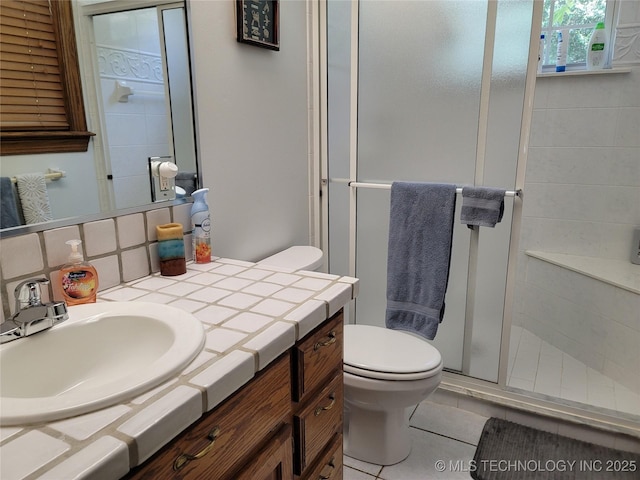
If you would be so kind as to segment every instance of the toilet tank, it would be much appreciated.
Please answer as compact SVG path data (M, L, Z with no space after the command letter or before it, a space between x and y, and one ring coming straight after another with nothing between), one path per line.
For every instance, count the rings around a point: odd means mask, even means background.
M311 246L293 246L257 262L260 265L267 265L294 270L316 270L322 266L323 260L323 252L318 248Z

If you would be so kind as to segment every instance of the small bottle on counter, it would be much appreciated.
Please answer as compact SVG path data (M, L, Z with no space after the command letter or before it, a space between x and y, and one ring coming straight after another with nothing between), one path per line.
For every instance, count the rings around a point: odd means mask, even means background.
M196 263L209 263L211 260L211 225L209 209L206 196L209 190L208 188L203 188L193 192L192 195L194 202L191 211L192 243L194 259Z
M68 258L68 263L63 266L60 271L60 278L63 296L67 305L75 305L89 303L95 303L98 289L98 275L96 269L90 263L85 261L82 253L78 250L81 240L74 239L66 242L71 248L71 252Z

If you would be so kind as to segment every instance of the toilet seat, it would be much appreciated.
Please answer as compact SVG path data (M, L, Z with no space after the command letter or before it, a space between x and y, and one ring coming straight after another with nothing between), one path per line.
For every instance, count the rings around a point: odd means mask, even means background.
M344 325L344 359L343 368L344 372L373 379L406 381L424 379L437 375L442 369L442 358L438 350L427 342L408 333L370 325Z

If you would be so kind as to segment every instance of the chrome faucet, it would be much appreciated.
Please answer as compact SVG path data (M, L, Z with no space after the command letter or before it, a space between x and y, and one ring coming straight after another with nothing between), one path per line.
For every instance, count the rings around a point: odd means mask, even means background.
M15 291L16 307L14 315L0 326L0 343L5 343L19 338L26 337L50 328L56 324L68 319L67 305L63 302L52 302L43 304L41 300L41 286L49 283L48 279L31 279L22 282L16 286Z

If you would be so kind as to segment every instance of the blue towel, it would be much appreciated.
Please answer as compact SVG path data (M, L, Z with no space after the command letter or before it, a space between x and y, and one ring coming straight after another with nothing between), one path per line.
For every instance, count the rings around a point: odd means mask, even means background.
M500 222L503 216L504 208L504 200L505 190L501 189L485 187L471 187L465 186L462 190L462 195L463 201L461 211L461 223L466 223L469 228L473 228L477 226L495 227L496 223Z
M14 191L11 179L10 177L0 177L0 228L8 228L17 226L21 224Z
M456 186L444 184L394 182L391 191L387 275L387 293L386 326L391 329L410 331L431 340L435 337L438 327L442 320L445 307L444 300L448 282L456 197Z

